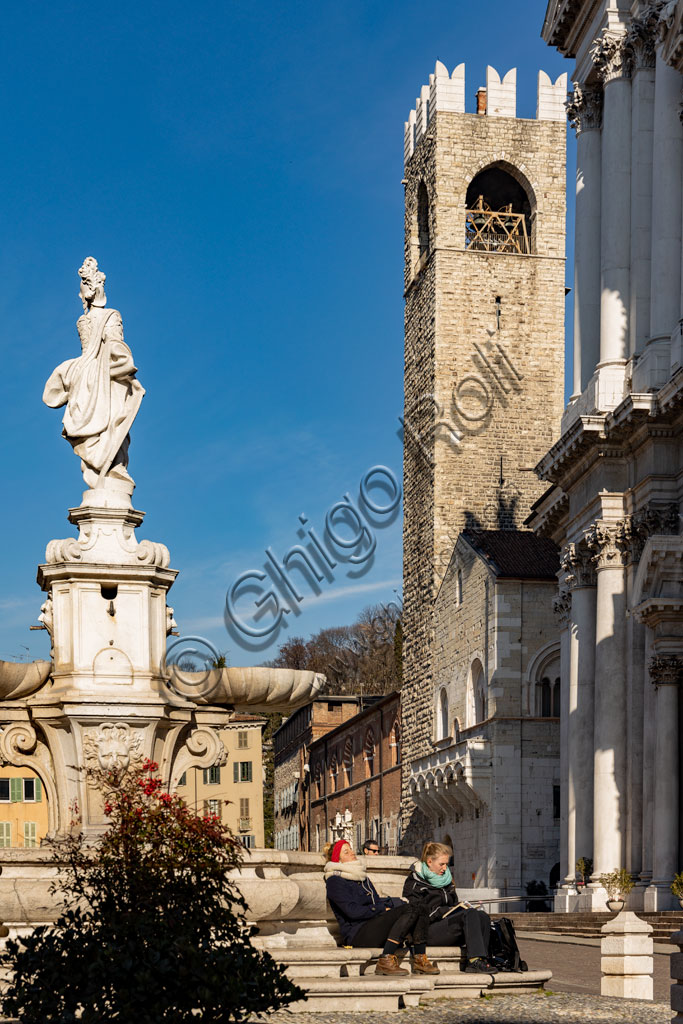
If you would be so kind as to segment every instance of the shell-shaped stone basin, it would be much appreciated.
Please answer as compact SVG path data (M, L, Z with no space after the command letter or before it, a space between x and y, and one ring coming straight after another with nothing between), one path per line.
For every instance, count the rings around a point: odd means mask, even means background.
M26 697L36 692L44 686L47 681L52 670L52 662L39 660L32 662L10 662L0 661L0 700L12 700Z
M217 669L208 669L202 672L189 672L173 666L168 683L176 692L200 705L229 705L238 710L254 712L290 712L308 703L315 698L326 680L324 675L312 671L265 667L228 667Z

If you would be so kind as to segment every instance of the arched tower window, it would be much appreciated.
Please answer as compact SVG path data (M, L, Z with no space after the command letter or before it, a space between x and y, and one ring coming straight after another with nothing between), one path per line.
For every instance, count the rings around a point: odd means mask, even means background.
M471 674L470 706L471 724L477 724L484 721L488 718L488 692L487 683L482 664L477 658L472 665Z
M428 193L424 181L421 181L418 187L417 202L417 224L419 251L419 258L427 257L430 249L429 203Z
M459 718L455 717L453 724L453 736L456 743L460 741L461 729Z
M523 185L501 165L494 164L479 172L470 183L466 196L465 247L473 251L527 254L533 251L532 244L533 210L532 199Z
M437 739L440 740L446 739L449 735L449 718L448 699L446 691L442 689L439 696L437 731Z
M333 792L337 790L338 772L338 764L336 754L334 754L330 766L330 791Z

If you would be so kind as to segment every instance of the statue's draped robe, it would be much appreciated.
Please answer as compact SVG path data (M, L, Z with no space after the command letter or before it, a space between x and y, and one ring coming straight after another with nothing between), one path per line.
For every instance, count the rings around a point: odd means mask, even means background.
M118 310L92 307L88 313L80 317L77 325L82 344L82 356L63 362L53 371L45 386L43 401L53 409L67 405L63 420L63 434L81 459L85 482L92 488L105 477L113 466L121 466L124 472L127 461L128 433L144 394L142 386L134 377L136 370L130 349L124 342L121 316Z

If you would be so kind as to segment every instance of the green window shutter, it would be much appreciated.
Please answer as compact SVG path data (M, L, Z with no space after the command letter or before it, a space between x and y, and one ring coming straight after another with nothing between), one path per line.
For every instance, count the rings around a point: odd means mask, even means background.
M247 776L246 781L251 782L253 781L252 776L252 762L251 761L247 762L246 761L247 769Z
M31 848L36 847L36 823L32 822L24 822L24 847Z
M203 769L202 776L202 781L205 786L208 782L208 771L207 769Z
M42 781L36 777L35 782L35 802L42 802Z
M22 802L22 778L10 778L10 798L11 802Z
M6 848L7 847L11 847L11 824L8 822L0 822L0 847Z
M239 781L239 763L235 761L233 764L233 782L236 783Z

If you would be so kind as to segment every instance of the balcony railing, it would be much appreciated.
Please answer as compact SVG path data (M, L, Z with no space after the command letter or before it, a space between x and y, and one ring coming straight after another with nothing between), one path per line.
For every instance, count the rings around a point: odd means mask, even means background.
M468 250L503 253L529 254L530 250L525 213L512 213L511 204L500 212L487 209L481 195L474 209L466 211L466 231L465 246Z
M251 817L241 817L239 820L239 831L249 831L251 828L251 824L252 820Z

